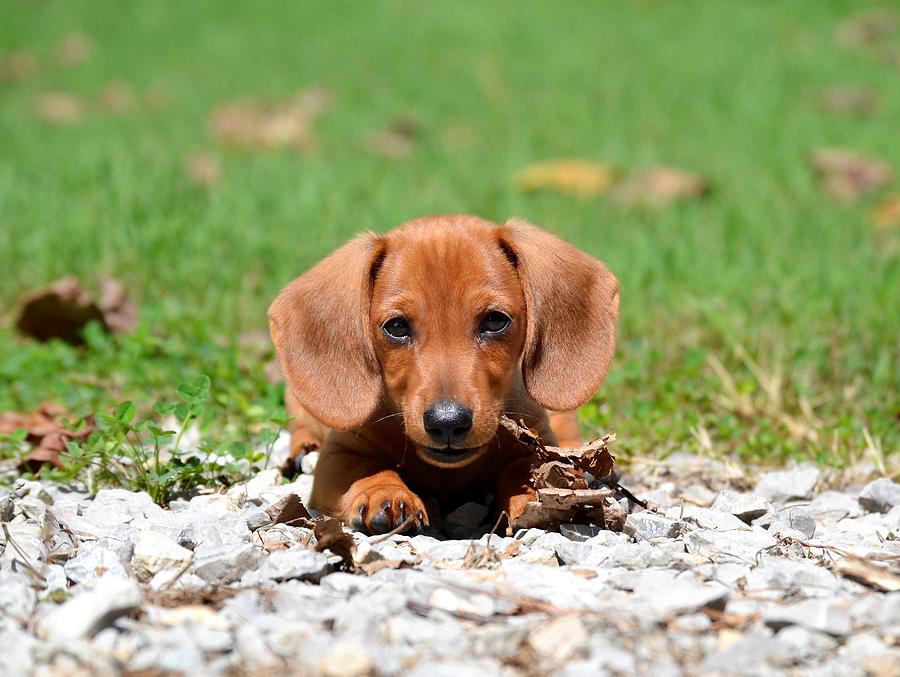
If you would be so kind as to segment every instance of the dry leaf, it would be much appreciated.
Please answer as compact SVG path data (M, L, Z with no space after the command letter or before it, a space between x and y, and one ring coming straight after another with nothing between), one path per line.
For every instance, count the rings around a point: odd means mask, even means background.
M22 460L21 466L29 472L36 473L45 462L57 467L61 465L60 454L65 451L67 442L74 439L83 439L93 431L93 420L89 418L81 426L74 430L63 421L65 410L52 404L44 404L36 412L25 414L10 412L0 412L0 435L9 435L23 429L27 431L25 441L34 447Z
M344 531L339 521L327 517L315 522L314 531L317 541L314 550L321 552L327 550L340 557L344 566L350 569L354 568L354 556L356 548L352 536Z
M537 459L532 469L531 485L536 491L535 500L528 502L522 514L515 517L508 531L520 528L552 528L577 519L600 525L608 530L621 531L624 527L625 511L615 500L616 492L613 487L620 488L615 479L614 460L607 447L615 436L609 435L577 448L564 448L545 445L535 432L503 415L500 420L501 425L521 443L529 447Z
M813 152L810 157L811 166L818 172L825 192L833 198L843 201L853 201L875 191L890 182L893 176L893 171L890 165L882 160L844 149L820 149Z
M221 143L252 150L288 147L298 150L307 150L313 145L312 124L330 105L330 95L323 89L311 89L300 92L290 101L284 104L272 104L250 99L236 102L219 107L213 112L210 122L210 132L214 139Z
M19 302L16 324L19 331L42 342L55 338L78 346L84 342L82 333L88 322L97 321L106 329L115 332L129 331L136 322L136 310L127 297L121 283L108 277L100 280L101 295L99 301L73 277L67 277L26 294Z
M897 14L891 10L875 9L860 12L841 22L835 30L835 36L842 45L853 47L867 47L880 43L897 31L900 24Z
M615 180L616 172L611 166L578 159L565 159L535 163L516 173L515 180L518 189L526 191L548 190L583 198L596 196L605 192Z
M84 33L76 32L68 35L63 38L57 47L54 54L56 62L62 66L73 66L78 65L84 62L90 57L94 47L92 39Z
M272 520L274 524L285 524L291 526L309 526L314 520L303 504L300 498L295 493L290 493L267 508L266 512Z
M398 117L385 129L372 132L368 135L365 141L365 146L369 153L393 159L401 159L408 156L412 152L415 140L418 136L420 131L418 123L410 117Z
M124 112L135 108L137 101L137 97L131 84L123 80L117 80L110 83L104 87L99 96L98 108L102 111L107 113L116 114Z
M900 194L895 193L887 196L876 206L872 214L874 222L880 227L885 228L896 228L900 227Z
M38 72L38 61L36 57L30 53L25 51L13 51L0 56L0 83L5 83L20 82L31 78Z
M32 107L36 115L47 122L55 124L71 124L81 121L85 111L85 104L80 98L70 93L62 92L46 92L37 96L32 103Z
M820 99L820 106L829 112L868 115L873 113L879 107L879 100L875 92L869 89L857 87L844 86L831 88L822 93Z
M382 559L364 563L358 565L358 570L370 576L382 570L392 570L412 567L411 563L401 560L386 560Z
M185 171L192 184L198 187L209 188L216 184L219 180L221 176L221 166L218 160L212 154L205 152L197 152L188 154L185 158L184 163Z
M857 558L847 558L837 560L832 568L834 572L868 587L885 592L891 592L900 591L900 572L883 565L877 564L868 560Z
M678 200L700 197L706 194L709 189L708 181L700 175L673 167L657 166L634 173L616 187L613 198L620 203L631 206L659 207Z

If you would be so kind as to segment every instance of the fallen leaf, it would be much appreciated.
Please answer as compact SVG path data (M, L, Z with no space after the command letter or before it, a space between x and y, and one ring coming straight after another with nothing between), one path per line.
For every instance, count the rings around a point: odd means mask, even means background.
M74 66L83 63L90 57L94 47L92 39L87 34L79 32L75 32L64 37L58 45L54 53L55 61L62 66Z
M38 70L38 61L36 57L27 51L13 51L0 56L0 83L6 83L19 82L27 80L34 76Z
M520 190L527 191L548 190L581 198L593 197L604 193L615 180L616 172L611 166L580 159L563 159L532 164L518 172L515 177L515 183Z
M45 402L37 411L30 413L0 412L0 435L10 435L22 430L27 431L23 441L32 445L32 449L21 461L20 467L35 474L45 462L58 468L61 464L60 454L65 451L67 442L87 437L93 430L93 418L85 419L80 426L73 426L64 420L65 409Z
M531 485L535 490L535 499L527 503L521 515L515 517L508 531L523 528L552 528L578 519L580 523L592 523L614 531L621 531L624 527L626 512L616 500L617 491L631 495L618 484L614 470L614 458L608 450L608 444L614 440L614 435L609 435L577 448L564 448L545 445L534 431L506 416L501 416L500 424L521 443L529 447L536 458L531 473Z
M309 89L299 93L290 101L284 104L273 104L249 99L224 105L213 111L209 126L211 135L217 142L251 150L288 147L298 150L307 150L313 146L312 124L330 105L330 97L327 91L322 89Z
M32 108L36 115L45 121L54 124L67 125L79 122L83 117L85 110L85 105L82 99L70 93L62 92L44 92L36 97L32 103Z
M327 518L315 521L314 531L317 541L314 549L319 552L327 550L340 557L345 567L351 569L355 566L354 562L355 544L351 535L345 531L338 520Z
M842 45L853 47L867 47L881 42L897 31L899 23L897 14L893 11L882 9L873 9L857 13L839 23L835 30L835 36Z
M300 498L295 493L290 493L267 508L266 512L272 520L274 524L285 524L291 526L308 526L313 522L313 518L303 504Z
M114 114L122 113L135 108L137 103L137 97L131 84L123 80L117 80L110 83L104 87L99 96L98 107L103 112Z
M412 117L398 117L392 121L387 128L372 132L366 137L365 146L370 153L393 159L401 159L408 156L412 152L415 140L420 132L418 123Z
M382 559L364 563L358 565L358 570L370 576L382 570L392 570L412 567L411 563L401 560L388 560Z
M895 228L900 227L900 194L895 193L887 196L875 207L872 214L874 222L880 227L885 228Z
M88 322L97 321L108 331L121 332L130 330L136 322L136 310L127 297L121 283L110 278L101 278L100 283L101 295L99 301L73 277L67 277L26 294L20 301L16 313L16 326L21 333L41 341L45 341L56 338L72 344L79 345L84 343L82 333Z
M197 152L188 154L185 158L184 164L185 171L191 183L196 186L203 188L210 188L218 182L221 176L221 166L218 160L212 154L205 152Z
M846 558L835 561L833 571L838 574L868 587L885 592L893 592L900 591L900 572L883 565L859 558Z
M657 166L633 173L614 189L613 198L619 203L630 206L660 207L677 200L701 197L709 191L708 181L698 174L673 167Z
M875 191L890 182L893 176L893 171L890 165L882 160L844 149L819 149L810 154L810 163L820 176L823 188L828 195L835 199L847 202L856 200Z
M879 99L874 91L865 88L846 86L827 89L820 95L820 106L825 110L831 112L864 115L872 114L879 107Z

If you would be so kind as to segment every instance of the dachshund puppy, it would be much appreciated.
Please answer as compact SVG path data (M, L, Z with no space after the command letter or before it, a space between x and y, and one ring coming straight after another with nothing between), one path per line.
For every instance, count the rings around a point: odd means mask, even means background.
M604 380L613 357L619 300L618 280L601 262L545 231L517 219L500 226L470 215L426 217L406 223L384 235L364 234L344 245L282 290L269 309L270 331L288 383L287 406L294 418L291 447L321 446L310 506L371 533L389 531L409 521L410 528L429 524L423 497L435 497L443 507L456 505L487 490L493 491L513 526L534 492L529 486L531 454L497 423L501 413L522 420L550 443L576 447L580 442L575 409L589 400Z

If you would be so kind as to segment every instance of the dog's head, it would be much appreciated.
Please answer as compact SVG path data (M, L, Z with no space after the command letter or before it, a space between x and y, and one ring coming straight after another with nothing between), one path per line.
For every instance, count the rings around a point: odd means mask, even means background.
M618 282L604 264L547 232L519 220L500 226L471 216L444 216L414 220L382 236L367 234L350 241L286 287L269 309L271 333L288 382L300 403L315 417L334 429L347 430L362 426L384 407L402 413L405 432L425 461L441 467L460 467L482 454L493 437L510 395L520 383L535 402L550 410L571 410L587 401L604 380L612 358L619 301Z

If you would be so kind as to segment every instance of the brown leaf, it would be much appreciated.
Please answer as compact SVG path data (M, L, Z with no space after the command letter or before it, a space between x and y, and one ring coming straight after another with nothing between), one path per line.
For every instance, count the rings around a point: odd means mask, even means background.
M94 46L93 41L87 34L79 32L74 32L64 37L58 45L55 51L54 56L57 63L62 66L74 66L83 63L91 56Z
M365 146L369 153L393 159L401 159L406 157L413 151L414 143L420 132L419 126L416 120L410 117L397 117L386 129L370 132L365 141Z
M332 518L326 518L315 522L314 531L317 541L314 550L321 552L327 549L341 558L343 564L348 568L354 568L355 544L351 535L343 530L340 522Z
M79 122L83 117L85 110L85 105L82 99L70 93L62 92L44 92L36 97L32 103L32 108L35 114L45 121L54 124L67 125Z
M291 526L308 526L314 520L303 504L300 498L295 493L290 493L267 508L266 512L273 521L274 524L285 524Z
M104 87L99 96L98 107L101 111L112 114L122 113L135 108L137 104L137 97L131 84L123 80L117 80L110 83Z
M206 188L210 188L218 182L221 176L221 166L218 160L212 154L205 152L197 152L188 154L185 158L184 163L185 171L191 183L197 187Z
M833 567L834 572L868 587L885 592L891 592L900 591L900 572L883 565L877 564L868 560L857 558L844 558L836 561Z
M535 163L519 171L514 178L518 188L523 191L532 191L547 190L582 198L594 197L603 193L609 188L615 179L616 174L615 169L610 166L581 159L564 159Z
M42 342L55 338L77 345L84 343L82 333L88 322L97 321L108 331L119 332L130 330L136 322L136 310L127 298L121 283L110 278L102 278L100 282L101 296L98 301L75 277L67 277L26 294L19 302L16 325L20 332Z
M275 104L249 99L224 105L213 111L209 126L211 135L218 142L250 150L271 149L286 147L298 150L307 150L313 146L312 124L330 105L330 95L324 89L310 89L298 93L293 100L283 104Z
M875 208L872 215L875 223L882 228L900 228L900 194L895 193L886 196Z
M371 576L380 571L385 570L392 570L412 567L411 563L401 560L386 560L382 559L364 563L358 565L358 569L367 575Z
M619 203L630 206L659 207L675 201L700 197L706 194L709 189L708 181L698 174L672 167L656 166L634 173L619 184L614 191L613 198Z
M75 428L63 420L65 410L53 404L45 403L37 411L25 414L13 412L0 412L0 435L9 435L23 429L27 431L25 442L34 446L22 460L22 468L35 474L45 462L57 467L61 465L60 455L66 448L66 443L71 440L86 438L93 430L93 418L85 419L84 424Z
M823 188L829 196L842 201L853 201L877 190L890 182L893 176L893 171L890 165L882 160L844 149L819 149L810 154L810 163L820 176Z
M37 73L39 65L36 57L30 53L25 51L13 51L0 56L0 83L8 83L25 81L31 78Z
M829 88L821 94L820 105L823 109L830 112L863 115L869 115L876 111L880 103L877 94L870 89L848 86Z
M882 42L898 30L899 21L897 15L894 11L882 9L866 10L855 14L841 22L835 29L835 36L842 45L853 47L868 47Z

